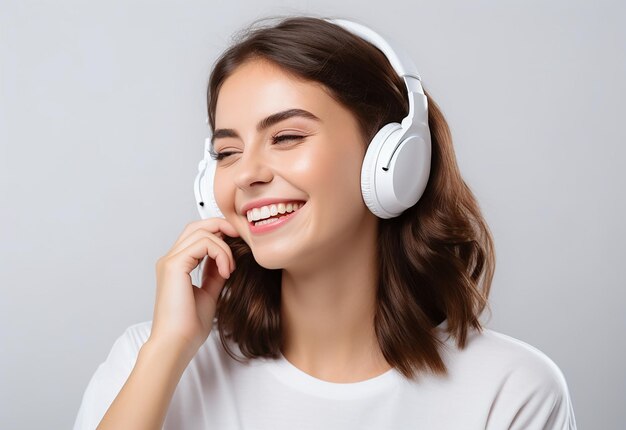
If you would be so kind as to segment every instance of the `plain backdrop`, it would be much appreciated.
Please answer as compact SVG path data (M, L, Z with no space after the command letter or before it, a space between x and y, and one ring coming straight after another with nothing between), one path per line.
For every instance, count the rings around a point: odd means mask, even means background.
M214 59L230 44L232 34L257 18L270 15L316 14L357 20L402 42L413 58L432 97L440 105L449 122L462 175L475 194L495 237L497 264L491 296L493 314L486 326L538 347L558 365L567 379L579 429L623 429L626 393L624 228L626 56L625 5L617 1L387 1L383 3L356 1L229 1L0 1L0 289L0 429L71 428L90 376L106 357L115 339L131 324L152 319L156 260L167 251L188 222L198 219L192 188L206 133L206 85Z

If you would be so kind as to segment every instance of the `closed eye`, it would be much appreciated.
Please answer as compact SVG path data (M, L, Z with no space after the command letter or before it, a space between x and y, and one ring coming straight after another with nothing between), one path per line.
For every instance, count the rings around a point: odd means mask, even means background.
M281 135L273 138L274 143L286 140L293 140L302 138L305 136L293 135Z
M279 135L281 136L276 136L272 138L273 142L276 143L294 140L302 139L306 136L294 135ZM236 152L223 151L225 152L216 153L210 150L211 158L214 160L221 160Z

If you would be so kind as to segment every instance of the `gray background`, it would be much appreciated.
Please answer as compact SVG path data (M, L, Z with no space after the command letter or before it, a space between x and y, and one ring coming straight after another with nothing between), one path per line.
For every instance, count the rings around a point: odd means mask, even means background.
M622 402L626 397L624 331L626 327L624 257L624 196L626 36L624 3L605 1L384 2L364 6L362 1L223 2L219 1L48 2L22 1L0 2L0 151L0 286L1 386L0 427L4 429L71 428L87 382L116 339L128 325L153 318L156 260L167 251L187 223L198 219L192 187L206 132L206 84L212 63L229 42L231 35L255 18L272 14L307 13L357 19L399 40L412 55L426 87L448 116L463 177L477 196L496 240L497 266L491 297L493 316L486 326L538 347L562 369L568 383L579 428L619 429L625 420Z

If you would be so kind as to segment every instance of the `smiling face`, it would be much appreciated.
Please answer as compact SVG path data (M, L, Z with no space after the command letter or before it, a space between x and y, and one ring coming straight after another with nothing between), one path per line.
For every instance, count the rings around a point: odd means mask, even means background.
M319 263L339 252L345 252L353 238L358 236L366 220L371 227L374 215L370 213L362 199L360 187L360 171L366 148L361 136L356 119L351 112L334 100L319 83L299 80L272 63L256 59L239 66L223 83L218 95L215 116L214 149L216 153L231 153L217 162L214 193L220 210L250 247L256 260L261 266L269 269L286 268ZM307 202L286 223L266 232L253 234L245 212L240 212L244 204L267 197ZM314 115L318 120L301 116L291 116L259 130L257 125L268 116L291 109L301 109ZM296 140L280 140L280 136L299 136Z

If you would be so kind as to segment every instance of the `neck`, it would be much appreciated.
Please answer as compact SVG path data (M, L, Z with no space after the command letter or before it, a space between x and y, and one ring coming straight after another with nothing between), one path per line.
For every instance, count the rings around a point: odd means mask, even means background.
M364 220L365 225L358 229L358 233L347 242L349 246L341 246L341 242L333 242L333 250L325 250L322 256L311 255L307 260L307 270L283 269L281 285L281 318L283 341L283 354L287 360L305 372L324 380L343 382L350 382L368 379L379 375L390 368L380 351L374 329L374 316L376 308L376 298L378 262L377 247L377 219L373 215Z

